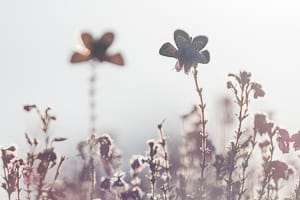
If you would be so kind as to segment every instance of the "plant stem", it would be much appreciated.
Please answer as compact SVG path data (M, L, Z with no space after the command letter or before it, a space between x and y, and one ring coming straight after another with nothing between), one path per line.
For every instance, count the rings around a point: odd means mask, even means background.
M17 191L17 200L20 200L20 194L21 190L20 185L20 179L21 177L20 172L20 168L18 165L17 167L16 171L17 169L17 175L16 173L17 179L16 187Z
M263 197L265 193L264 191L269 184L271 179L271 165L273 158L274 150L275 148L273 142L273 137L274 133L278 130L275 129L271 134L272 135L268 134L269 136L271 146L270 153L270 157L269 161L267 161L266 165L266 169L264 169L264 178L262 182L262 186L259 192L259 196L258 200L261 200ZM270 189L268 186L267 188L267 193L268 197L270 193Z
M46 166L45 170L41 176L39 182L38 187L38 191L37 195L36 200L40 200L40 196L41 196L43 191L42 190L42 189L44 185L44 181L46 177L49 167L50 162L48 160ZM42 160L41 162L43 162Z
M206 125L207 121L205 118L205 109L206 105L204 102L202 92L203 89L199 87L198 78L198 72L197 67L194 67L193 74L193 76L197 93L199 97L200 101L199 107L201 112L201 128L202 128L200 132L201 142L202 143L201 145L202 159L200 167L201 167L201 185L202 185L201 189L201 193L205 196L205 189L206 185L205 180L205 170L207 166L206 160L207 146L207 139L208 135L206 133ZM204 199L206 198L204 197L203 197Z
M241 187L240 191L238 195L238 200L241 200L243 195L246 191L245 187L246 175L246 170L248 166L249 160L255 148L256 144L256 133L254 133L254 135L253 144L251 149L249 153L248 153L246 158L244 162L243 170L242 174Z
M91 73L89 83L89 98L90 116L90 133L92 134L96 133L96 118L97 120L96 111L96 75L96 65L92 63L91 64Z
M236 139L234 144L233 142L231 146L230 159L230 167L229 171L227 184L226 189L226 199L229 200L234 199L232 192L232 187L234 183L233 178L233 174L235 170L236 161L236 157L240 150L240 139L243 134L242 127L243 122L247 115L248 107L248 90L249 84L245 85L241 85L241 89L240 98L236 93L236 99L239 106L238 123L238 127L236 131L235 130L236 135ZM243 109L245 106L245 110Z
M300 200L300 177L299 179L297 187L296 185L295 194L295 200Z
M93 200L94 194L95 180L95 173L94 160L92 157L90 161L91 169L91 187L90 200Z
M65 159L65 158L66 157L62 156L59 163L55 174L54 181L56 181L59 175L59 172L62 165Z
M163 148L164 158L165 165L164 168L166 175L166 187L163 192L164 194L164 199L167 200L170 195L170 187L171 189L170 182L170 177L169 162L169 158L167 148L167 141L162 127L164 122L164 121L158 125L158 128L160 133L161 143L160 143Z

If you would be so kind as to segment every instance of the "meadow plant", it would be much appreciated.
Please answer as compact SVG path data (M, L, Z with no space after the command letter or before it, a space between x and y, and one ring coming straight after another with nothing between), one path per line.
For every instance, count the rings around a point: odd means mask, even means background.
M201 173L200 184L201 182L200 190L202 194L201 196L205 197L205 189L206 183L205 178L205 170L208 165L207 164L206 157L210 150L207 146L207 134L206 127L207 121L205 117L205 110L206 104L204 103L203 94L202 95L203 88L200 87L198 79L198 63L204 64L208 63L210 59L210 55L208 51L203 49L206 45L209 39L205 36L197 36L194 38L190 37L185 31L181 30L176 30L174 33L174 40L178 50L172 44L168 42L163 44L159 51L161 55L177 59L175 68L179 73L183 68L186 75L192 70L194 80L197 93L200 101L198 106L199 106L201 113L201 121L200 119L201 126L201 130L199 130L199 136L201 139L201 144L200 148L202 156L201 167Z
M123 66L125 61L120 53L111 54L107 51L114 39L114 34L110 32L105 33L100 39L94 39L90 34L85 32L81 34L81 48L73 52L70 60L72 64L90 61L91 65L90 89L89 93L90 103L90 129L86 138L78 142L76 160L75 164L58 152L55 147L57 143L65 141L65 137L54 137L50 130L51 126L57 119L47 107L43 112L35 105L24 105L24 111L37 114L41 125L41 134L36 138L26 133L25 140L29 148L26 155L18 154L16 145L1 148L1 155L2 177L1 186L8 199L25 200L131 200L213 200L217 199L236 200L245 200L249 199L262 200L300 200L300 176L297 163L298 157L297 153L300 149L300 132L290 135L289 130L277 125L266 113L250 112L250 103L254 100L266 96L261 84L254 82L251 73L243 70L236 74L229 73L227 87L233 97L224 99L224 113L219 113L225 116L221 125L225 130L225 125L237 125L232 132L228 130L223 132L222 140L229 140L225 147L219 148L215 146L216 140L211 135L207 125L208 119L202 84L200 82L198 74L201 64L208 64L210 60L210 53L204 49L208 42L208 38L202 35L192 38L184 30L175 30L174 35L175 47L169 42L164 43L159 50L160 55L177 59L174 69L178 72L183 71L187 76L191 75L196 91L198 102L189 112L181 117L183 122L183 135L177 140L172 141L172 136L165 133L165 119L157 125L158 134L153 134L146 143L146 152L135 155L130 155L129 168L123 163L123 154L110 134L97 132L96 97L96 64L106 62ZM66 173L64 168L68 168L72 175ZM235 112L235 118L231 115Z

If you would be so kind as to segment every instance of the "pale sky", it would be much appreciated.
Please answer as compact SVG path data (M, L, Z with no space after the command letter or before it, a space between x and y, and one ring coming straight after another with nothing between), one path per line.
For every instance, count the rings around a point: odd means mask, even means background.
M0 132L2 145L16 143L24 147L23 132L33 133L39 119L22 111L22 105L34 103L44 108L50 105L59 120L52 127L53 134L70 138L63 149L71 151L75 142L87 135L88 125L88 90L89 64L73 66L68 62L73 49L79 41L80 31L90 31L97 37L109 29L116 33L116 39L110 51L122 51L126 60L126 68L120 69L109 64L100 65L98 69L98 127L100 131L111 131L119 138L118 143L127 149L125 153L137 153L144 145L145 140L156 136L156 126L163 118L167 118L166 132L180 138L181 130L180 115L188 111L198 99L195 93L192 77L172 70L176 61L159 55L158 50L165 41L173 42L173 33L176 28L185 29L191 36L206 35L210 38L207 47L211 54L211 63L199 67L199 78L203 87L208 111L209 128L213 133L213 137L218 138L217 118L218 112L217 101L225 94L230 94L226 89L226 77L228 73L235 73L242 69L251 71L254 79L262 84L266 92L266 97L255 102L252 111L274 111L276 122L294 132L300 129L300 108L299 104L300 96L299 72L300 62L299 56L300 52L300 1L253 0L249 1L233 0L220 1L212 0L179 1L171 0L158 1L124 0L88 0L53 0L49 1L33 0L0 0L0 25L1 29L0 46L0 89L1 93Z

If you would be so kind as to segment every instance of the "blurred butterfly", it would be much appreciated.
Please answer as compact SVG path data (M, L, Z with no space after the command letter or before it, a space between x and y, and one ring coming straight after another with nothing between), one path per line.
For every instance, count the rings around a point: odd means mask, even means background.
M107 62L122 66L124 65L124 61L122 56L120 53L112 54L108 54L107 51L114 39L114 35L112 32L108 32L104 34L103 34L101 38L96 40L90 34L86 32L82 32L84 33L81 33L81 39L83 50L81 51L75 51L71 57L70 61L72 64L77 63L85 62L94 59L98 60L100 62Z

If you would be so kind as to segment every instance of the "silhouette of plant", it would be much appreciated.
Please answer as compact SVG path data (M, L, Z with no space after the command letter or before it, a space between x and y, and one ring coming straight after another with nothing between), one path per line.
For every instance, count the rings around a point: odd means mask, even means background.
M237 118L238 122L238 127L235 132L235 142L230 142L230 149L227 154L227 158L229 162L229 166L227 178L225 179L226 183L226 199L231 200L236 198L237 195L240 200L245 192L244 186L245 184L245 177L246 169L248 166L248 162L256 143L256 134L249 136L246 135L246 129L243 128L243 123L245 119L249 116L249 106L251 95L255 98L262 97L266 94L262 89L261 84L251 81L251 73L242 70L239 74L229 74L228 76L234 80L232 81L227 81L227 88L233 92L235 98L235 102L238 106L238 113L236 113ZM245 159L242 165L242 179L235 180L237 165L240 159L241 158ZM240 156L243 152L245 148L249 146L249 144L252 145L252 149L241 157ZM246 136L242 142L243 136ZM239 187L236 190L235 187Z
M207 50L201 51L206 45L209 39L205 36L196 36L195 38L191 38L185 31L181 30L176 30L174 33L174 40L178 49L175 48L172 44L168 42L163 44L159 51L160 54L164 56L176 58L177 62L175 68L179 72L183 67L186 74L188 74L192 68L193 70L193 76L197 93L200 101L199 106L201 114L201 128L202 128L199 132L199 136L202 140L200 148L202 153L201 172L201 176L200 180L201 186L200 185L201 196L205 197L205 193L206 181L205 170L208 165L207 164L206 157L210 150L207 146L207 134L206 127L207 121L205 117L205 109L206 105L204 102L202 91L204 90L199 86L198 75L198 63L204 64L208 63L210 59L210 55Z

